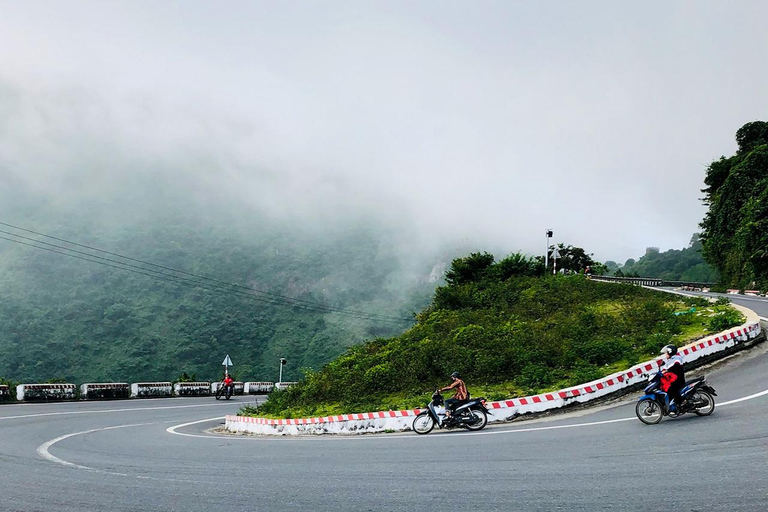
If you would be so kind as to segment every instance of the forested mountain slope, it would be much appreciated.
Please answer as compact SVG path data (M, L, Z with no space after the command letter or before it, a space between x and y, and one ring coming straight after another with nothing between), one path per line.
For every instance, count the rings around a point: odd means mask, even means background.
M238 285L223 292L204 289L217 284L204 280L200 286L180 285L133 271L114 269L108 261L90 262L18 243L41 243L23 239L20 235L110 259L125 260L4 226L0 245L0 378L29 382L60 378L75 382L171 379L183 372L205 379L216 379L227 352L235 363L235 377L243 379L276 380L278 358L288 358L283 380L298 379L301 367L319 368L351 345L374 337L394 335L413 324L413 313L427 304L436 283L429 278L433 263L405 263L396 247L382 241L382 233L373 221L342 229L305 229L255 213L246 219L224 210L185 204L179 197L148 201L137 192L134 208L123 199L111 209L109 201L57 201L44 196L24 195L24 201L6 195L0 207L0 221L160 265ZM388 318L332 312L338 308L348 308ZM153 271L160 269L135 262L128 263Z

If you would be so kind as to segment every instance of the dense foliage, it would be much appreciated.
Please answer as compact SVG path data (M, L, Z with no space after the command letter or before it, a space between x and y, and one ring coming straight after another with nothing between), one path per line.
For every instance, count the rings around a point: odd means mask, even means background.
M621 267L612 262L605 263L616 277L651 277L674 281L683 281L707 283L716 283L719 278L718 272L705 261L701 252L702 245L698 234L694 234L688 247L681 250L670 250L663 252L655 250L650 250L638 260L630 259Z
M704 257L721 273L724 285L741 288L768 288L768 122L756 121L745 124L736 133L738 148L736 154L728 158L722 157L709 165L705 179L704 200L709 208L701 225Z
M455 261L448 273L447 285L437 289L432 304L419 315L417 324L401 336L388 339L380 338L351 348L320 371L308 371L303 382L286 391L274 394L256 413L290 416L363 411L381 407L400 408L422 405L427 392L440 384L445 385L451 372L460 371L470 385L508 383L507 388L523 393L550 387L581 383L598 377L611 370L606 365L628 365L657 352L666 343L680 341L678 337L695 318L694 314L675 314L676 309L705 305L704 299L683 299L627 285L594 282L579 275L548 277L527 277L528 267L522 264L520 272L505 273L509 261L494 263L491 255L476 254ZM729 317L725 323L739 320Z
M251 288L323 305L397 317L394 321L351 317L332 312L307 309L304 304L280 305L261 294L257 300L237 291L214 292L203 286L186 286L2 240L0 244L0 377L23 382L45 381L55 377L75 382L167 380L186 372L202 379L218 379L226 353L235 362L234 374L237 379L277 380L279 357L286 357L283 380L294 380L300 376L300 368L320 368L351 345L372 338L397 334L413 324L413 314L427 304L435 285L426 280L431 268L423 268L420 275L403 271L396 254L361 227L336 234L287 231L254 223L246 232L191 214L174 218L151 214L127 225L111 219L89 218L71 210L57 217L51 207L39 216L23 219L26 225L48 233L147 261Z

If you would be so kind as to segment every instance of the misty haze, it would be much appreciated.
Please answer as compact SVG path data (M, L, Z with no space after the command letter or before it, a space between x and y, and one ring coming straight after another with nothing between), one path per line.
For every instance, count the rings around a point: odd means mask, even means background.
M157 372L213 372L209 360L224 347L237 355L251 377L274 372L271 361L282 351L297 355L288 377L299 378L299 367L319 367L352 343L400 332L429 301L451 258L485 250L501 259L513 252L542 256L545 229L554 229L553 242L582 247L598 261L623 262L641 257L648 247L685 249L705 211L699 197L706 163L733 150L733 131L760 111L765 76L735 83L729 78L754 59L747 51L765 44L764 31L740 30L740 36L711 44L711 22L757 23L751 7L664 5L665 17L608 3L547 9L532 5L488 5L479 11L457 3L403 7L342 4L332 7L233 3L225 11L200 1L146 6L85 2L77 17L63 5L4 4L0 21L0 43L9 50L0 55L0 222L250 289L400 320L351 319L321 311L301 311L263 301L182 286L30 246L29 233L5 227L0 247L4 288L1 341L15 357L2 359L0 374L8 378L149 379ZM122 342L134 347L130 362L118 356Z

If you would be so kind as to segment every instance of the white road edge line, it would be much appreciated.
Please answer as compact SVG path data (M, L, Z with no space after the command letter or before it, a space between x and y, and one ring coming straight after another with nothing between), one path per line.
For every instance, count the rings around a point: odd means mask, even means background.
M53 445L65 439L79 435L83 435L99 431L113 430L114 429L151 425L156 423L141 423L137 424L122 425L100 428L93 429L64 435L51 440L44 443L37 448L37 454L48 461L83 470L104 472L90 467L76 464L59 458L51 454L49 450ZM127 475L119 473L108 473L126 477Z
M73 463L54 456L49 451L50 447L63 440L74 436L83 435L99 431L104 431L123 428L154 425L166 422L152 422L150 423L141 423L98 428L64 435L44 443L37 448L38 455L51 462L77 469L108 475L123 477L132 477L143 480L151 480L165 482L199 483L199 481L171 478L159 478L145 475L131 474L117 472L93 468Z
M229 405L225 403L221 404L218 403L214 404L181 405L177 406L164 406L137 408L117 409L86 411L74 411L47 413L31 414L12 416L0 417L0 420L6 420L39 417L65 415L88 414L98 414L122 412L171 409L197 408L204 407L211 407Z
M637 420L635 417L617 419L575 424L502 430L465 433L457 433L448 437L483 435L495 435L525 432L542 431L601 425ZM177 429L196 424L224 419L224 417L218 417L190 422L166 428L167 433L189 437L215 439L238 439L253 440L253 437L220 436L182 433L176 431ZM420 436L416 435L394 436L346 436L322 438L322 440L336 440L371 439L442 438L446 436ZM757 398L768 394L768 389L760 392L744 397L717 404L717 408ZM297 440L310 439L321 440L320 437L308 437L296 437ZM260 437L259 440L276 439L283 439L275 437ZM292 436L286 436L292 439Z

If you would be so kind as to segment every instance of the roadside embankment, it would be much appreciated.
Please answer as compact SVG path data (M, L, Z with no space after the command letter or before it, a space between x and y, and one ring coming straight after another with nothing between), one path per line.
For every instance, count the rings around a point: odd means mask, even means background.
M420 413L420 409L394 411L382 411L321 417L290 419L273 419L253 417L226 416L226 429L231 432L286 436L330 434L353 434L406 431L411 429L413 418ZM644 383L649 372L657 371L663 363L661 357L635 365L628 369L587 383L549 393L487 403L490 411L489 422L499 422L510 421L523 415L557 410L576 404L581 404L631 391ZM695 341L678 349L685 359L687 368L693 368L726 356L764 339L758 315L750 309L737 305L733 305L746 317L746 322L739 326Z

